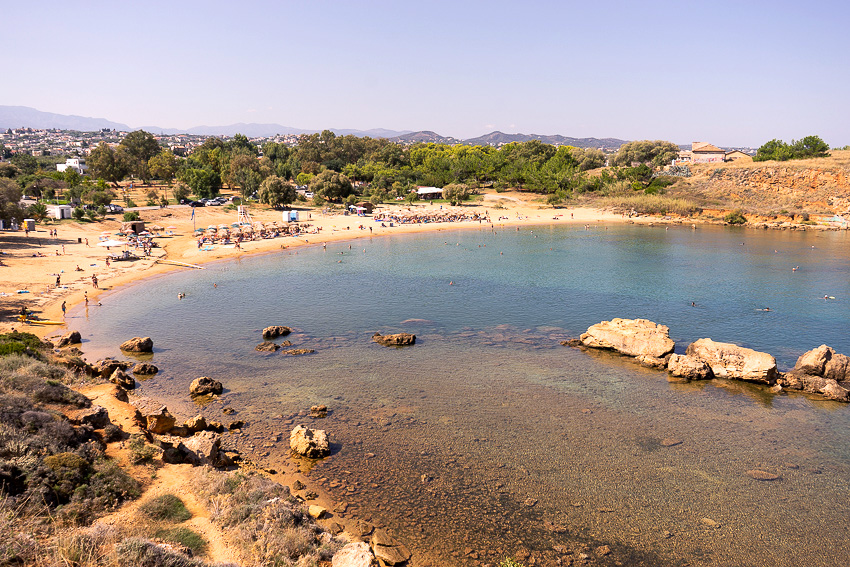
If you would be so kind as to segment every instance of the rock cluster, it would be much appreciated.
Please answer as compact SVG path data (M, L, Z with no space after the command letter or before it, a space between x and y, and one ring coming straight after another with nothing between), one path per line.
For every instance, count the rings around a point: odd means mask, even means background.
M159 369L154 365L150 363L142 362L134 365L131 371L135 374L148 376L158 373Z
M842 354L835 353L832 348L825 345L821 346L805 353L798 358L794 368L779 379L779 384L786 388L820 394L828 399L845 402L850 402L850 358Z
M109 357L96 361L94 365L92 365L92 370L95 374L103 378L109 378L115 371L117 369L125 370L131 366L130 362L122 361Z
M804 354L799 358L793 370L784 374L778 371L775 358L770 354L728 343L716 342L709 338L699 339L688 346L684 355L672 353L674 342L669 339L667 327L645 320L614 319L591 326L580 338L580 346L613 350L634 357L643 365L659 368L666 368L671 375L688 381L721 378L745 381L772 386L779 392L785 388L821 395L828 399L850 403L850 357L837 353L830 347L823 345ZM575 339L560 343L569 346L577 346Z
M292 431L290 437L290 447L292 451L300 455L310 458L321 458L330 454L330 447L327 435L324 430L316 430L310 429L302 425L298 425Z
M381 335L380 332L375 332L372 337L373 341L384 346L406 346L415 344L416 336L410 333L399 333L395 334Z
M128 340L121 344L119 348L123 351L143 353L149 353L153 352L153 340L149 337L135 337Z
M135 388L135 382L134 378L130 376L121 368L117 368L111 375L108 380L126 390L130 390Z

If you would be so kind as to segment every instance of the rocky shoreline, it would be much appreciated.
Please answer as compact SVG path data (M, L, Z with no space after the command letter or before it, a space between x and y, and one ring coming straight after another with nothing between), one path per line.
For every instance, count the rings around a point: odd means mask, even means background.
M793 369L788 372L780 372L772 355L729 343L716 342L709 338L702 338L688 345L685 354L674 354L675 344L669 337L669 328L645 319L624 319L616 318L593 325L577 339L563 341L566 346L610 350L634 358L643 365L667 371L672 378L685 381L721 378L744 381L769 386L772 393L777 394L787 391L799 391L820 396L827 400L850 403L850 358L824 344L799 356Z

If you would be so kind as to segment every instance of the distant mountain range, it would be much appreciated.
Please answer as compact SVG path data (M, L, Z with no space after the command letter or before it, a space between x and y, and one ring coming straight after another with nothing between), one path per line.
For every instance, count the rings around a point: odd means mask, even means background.
M276 135L311 134L319 131L302 129L275 124L240 123L223 126L200 126L182 130L157 126L144 126L133 128L127 125L103 119L43 112L29 107L0 105L0 130L20 128L51 129L86 131L97 131L103 129L126 131L142 129L151 133L167 135L182 134L230 136L240 133L249 137L271 137ZM337 135L353 135L362 137L383 138L405 143L428 142L452 144L463 143L473 145L498 145L513 142L522 142L534 139L550 144L590 148L604 147L617 148L626 141L613 138L574 138L557 135L519 134L508 134L497 131L475 138L464 140L440 135L432 131L397 131L385 129L357 130L347 129L329 129Z

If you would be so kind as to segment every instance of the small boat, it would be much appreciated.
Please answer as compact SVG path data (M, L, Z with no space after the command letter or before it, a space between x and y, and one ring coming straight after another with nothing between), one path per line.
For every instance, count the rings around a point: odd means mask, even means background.
M39 319L35 319L28 317L18 315L18 321L22 323L40 325L62 325L66 323L62 321L56 321Z

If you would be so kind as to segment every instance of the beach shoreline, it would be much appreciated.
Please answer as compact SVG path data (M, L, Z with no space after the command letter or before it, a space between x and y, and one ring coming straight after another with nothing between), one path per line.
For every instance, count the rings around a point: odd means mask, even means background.
M553 224L595 225L599 223L658 222L659 218L646 216L628 219L618 213L587 207L554 209L542 207L526 194L507 194L487 193L481 201L455 208L468 213L489 213L492 223L471 221L396 224L392 226L374 221L371 217L337 214L323 214L314 210L306 211L310 217L302 223L319 232L242 242L239 250L232 246L216 246L211 250L203 250L197 244L193 227L218 225L225 221L235 221L237 213L214 207L200 209L172 208L142 211L141 217L148 225L169 224L171 235L158 236L150 257L128 262L113 262L107 267L104 263L107 253L114 251L98 247L98 239L121 229L120 220L110 219L94 223L64 222L38 226L34 236L24 234L20 231L3 234L2 276L0 280L0 293L4 293L0 315L0 331L24 330L41 337L53 336L69 330L67 325L27 325L16 321L21 306L25 306L43 319L63 321L62 304L67 311L87 300L96 305L104 293L179 269L193 269L185 266L157 262L163 260L201 266L210 263L342 241L356 241L364 238L480 228L487 224L496 229L529 227ZM267 210L250 211L255 221L269 223L281 219L281 211ZM440 205L419 205L412 207L418 213L439 212ZM404 212L412 208L406 205L390 205L384 210ZM42 236L55 228L59 234L56 238ZM93 274L98 278L97 288L90 282ZM60 286L54 285L57 275L63 279Z

